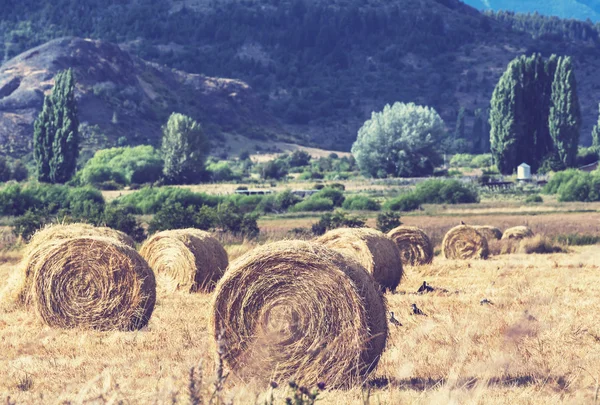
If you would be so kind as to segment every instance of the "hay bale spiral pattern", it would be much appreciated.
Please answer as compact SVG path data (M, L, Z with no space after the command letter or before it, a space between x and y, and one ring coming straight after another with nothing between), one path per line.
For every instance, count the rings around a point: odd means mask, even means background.
M400 251L403 265L409 265L414 266L428 264L432 262L433 258L433 246L428 236L419 228L411 226L400 226L390 231L387 235L396 243Z
M188 292L201 291L212 291L228 266L228 258L227 253L218 240L212 237L210 233L196 229L191 228L187 229L163 231L152 236L141 246L140 253L146 260L155 273L159 287L169 292L180 290Z
M75 223L73 224L59 224L46 226L35 233L30 239L24 251L23 259L17 268L16 267L11 275L7 285L0 293L0 302L6 305L27 306L31 297L30 291L32 279L33 271L41 257L45 255L48 248L51 248L53 244L59 241L79 237L92 237L111 238L116 242L135 248L135 241L123 232L106 227L95 227L91 225L82 223Z
M520 240L521 239L533 237L534 235L533 231L529 228L525 226L517 226L505 230L505 231L502 237L503 240L510 239Z
M400 251L392 239L381 232L370 228L340 228L329 231L315 241L350 257L355 260L367 270L381 286L384 289L395 290L403 276L403 269Z
M100 330L129 330L138 329L146 325L153 311L156 294L156 286L153 273L147 264L135 250L110 238L80 237L54 241L46 247L33 268L30 298L36 313L43 322L52 327L93 329Z
M462 260L473 259L486 259L489 254L489 249L487 239L471 226L459 225L448 231L443 240L442 244L443 256L449 259L458 259Z
M222 348L224 361L236 375L245 380L251 380L287 382L291 379L308 387L321 381L331 386L346 386L359 381L377 365L387 339L386 305L384 299L372 277L356 262L328 248L313 242L295 241L282 241L265 245L247 253L234 261L216 287L213 304L212 325L214 337Z

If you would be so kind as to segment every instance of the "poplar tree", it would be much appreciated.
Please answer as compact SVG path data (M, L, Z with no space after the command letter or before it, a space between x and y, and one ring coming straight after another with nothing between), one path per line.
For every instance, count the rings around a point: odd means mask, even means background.
M597 123L594 126L592 130L592 147L598 152L600 152L600 103L599 106L599 114Z
M577 154L580 134L581 120L581 114L575 77L573 69L572 62L570 57L561 57L558 61L552 85L552 91L548 124L550 134L554 143L554 146L559 158L566 168L574 166Z
M162 151L164 162L164 166L163 173L166 181L172 184L189 184L199 181L204 169L205 161L210 149L210 145L202 129L201 125L188 116L174 112L170 117L167 123L163 128Z
M79 152L78 114L75 99L75 81L72 68L58 73L55 77L55 83L51 93L45 97L43 107L34 124L33 153L37 171L38 180L42 182L57 183L64 183L72 177L75 171Z

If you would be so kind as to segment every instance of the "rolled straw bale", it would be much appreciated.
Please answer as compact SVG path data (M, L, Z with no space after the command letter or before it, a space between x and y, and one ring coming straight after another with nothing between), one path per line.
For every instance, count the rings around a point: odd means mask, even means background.
M74 223L72 224L59 224L46 226L35 233L30 239L24 250L23 258L18 266L13 272L7 285L0 294L0 302L18 305L27 305L30 291L33 270L36 265L39 258L45 254L47 249L55 242L76 237L102 237L111 238L121 243L131 247L135 247L135 241L123 232L106 227L96 227L88 224L80 223Z
M499 240L502 238L503 234L501 230L499 228L491 226L483 225L485 226L472 226L489 241L488 242L495 240Z
M525 226L517 226L505 230L504 235L503 233L502 239L514 239L518 240L535 236L531 229Z
M45 246L44 251L36 262L33 270L29 301L33 304L36 313L43 322L52 327L93 329L100 330L131 330L138 329L146 325L153 311L156 297L156 286L153 272L144 260L134 249L111 238L93 237L79 237L69 239L57 240Z
M421 229L411 226L400 226L393 229L386 235L389 237L396 243L400 251L403 265L409 265L413 266L427 264L431 263L433 259L433 247L429 238Z
M385 301L374 279L355 261L320 244L304 241L280 241L254 249L234 261L216 287L213 304L212 330L223 359L230 369L241 379L286 382L293 379L300 384L310 386L322 381L331 386L347 386L364 381L364 376L375 368L385 347L388 332Z
M460 259L464 260L477 258L486 259L489 254L489 249L487 239L473 227L465 225L459 225L448 231L443 240L442 244L443 256L449 259Z
M140 253L146 260L155 273L159 287L169 292L180 290L188 292L199 291L207 292L212 290L227 268L228 264L228 258L227 253L218 240L212 237L210 233L189 227L189 229L163 231L155 234L142 245Z
M315 241L348 256L355 260L365 268L384 289L394 290L401 281L403 274L402 258L398 247L391 238L379 231L369 228L340 228L329 231Z

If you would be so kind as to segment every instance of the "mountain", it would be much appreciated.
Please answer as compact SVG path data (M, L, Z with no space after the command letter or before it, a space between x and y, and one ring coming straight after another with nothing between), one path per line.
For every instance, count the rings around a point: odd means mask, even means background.
M349 150L360 127L372 113L395 101L410 102L435 107L452 132L459 109L465 108L467 130L470 134L475 111L487 109L495 85L509 62L519 55L538 52L547 57L553 53L573 56L584 120L581 140L589 145L591 129L597 119L600 78L596 73L600 62L600 31L592 24L508 13L493 15L484 14L458 0L144 0L11 0L11 7L0 8L0 53L8 59L29 48L65 34L116 43L143 70L152 68L169 75L164 65L179 71L174 77L188 77L184 72L215 77L236 78L229 83L247 83L251 88L240 93L252 99L233 121L234 129L265 140L274 134L271 118L298 142L336 150ZM103 124L102 129L110 139L135 136L135 129L146 125L142 120L151 119L154 130L173 107L189 109L210 124L212 116L193 104L197 98L181 88L181 80L161 80L156 86L162 97L162 103L150 103L160 111L159 118L152 118L153 107L127 120L123 130L113 130L112 124ZM112 104L112 95L104 103L103 122L110 121L114 113L127 116L129 103L124 83L114 87L120 104ZM100 79L87 87L97 100L104 94ZM141 83L134 84L137 92L151 102ZM98 62L91 60L80 68L83 75ZM215 122L222 127L230 124L226 113ZM224 90L219 100L229 100Z
M74 69L77 84L76 95L83 132L84 146L91 149L124 144L148 143L158 145L162 134L161 129L173 111L185 113L199 120L213 140L223 139L222 132L237 133L244 136L255 137L255 132L275 133L281 130L270 115L266 113L249 85L240 80L217 78L183 72L168 68L133 57L113 44L95 40L68 37L54 40L25 52L0 66L0 151L17 156L22 156L30 151L34 120L41 109L44 95L52 89L54 75L59 71L68 68Z
M544 15L570 19L589 20L596 22L600 22L600 1L596 0L462 0L467 4L481 10L508 11L512 11L522 13L532 13L536 12Z

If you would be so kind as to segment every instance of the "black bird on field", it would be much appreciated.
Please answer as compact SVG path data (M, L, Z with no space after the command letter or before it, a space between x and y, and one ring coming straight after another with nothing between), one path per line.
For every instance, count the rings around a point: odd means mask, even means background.
M418 290L417 293L422 294L431 292L435 291L435 288L429 285L428 285L426 281L425 280Z
M390 323L396 326L396 327L403 326L395 317L393 312L390 311L390 315L389 319Z
M485 298L480 301L480 305L494 305L489 299Z
M411 306L412 306L412 314L414 315L418 315L427 316L423 311L418 308L416 304L413 303Z
M461 220L460 223L460 225L466 225L464 221Z

